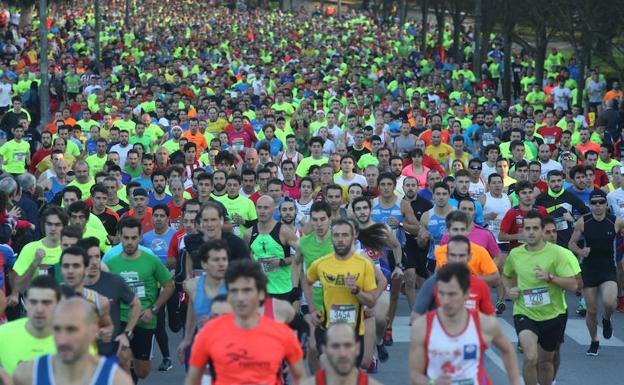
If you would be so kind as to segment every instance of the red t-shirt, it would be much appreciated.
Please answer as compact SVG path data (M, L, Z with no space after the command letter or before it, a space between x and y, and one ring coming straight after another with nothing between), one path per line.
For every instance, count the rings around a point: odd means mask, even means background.
M255 206L258 200L261 196L260 192L258 191L256 191L250 195L249 198L249 199L253 201L253 202Z
M257 140L255 133L251 125L245 123L241 131L236 131L230 123L224 130L228 135L229 141L229 145L233 147L237 151L241 152L244 150L241 147L247 148L252 147Z
M500 232L503 232L507 234L518 234L520 229L523 225L525 217L528 211L521 210L516 206L507 211L501 222L500 228ZM541 206L534 206L534 209L538 211L543 217L547 217L548 214L545 208ZM510 241L510 245L509 249L510 251L515 248L521 245L521 243L515 240Z
M133 217L137 219L141 222L142 228L144 234L154 229L154 225L152 219L152 208L147 207L149 208L146 209L146 213L143 218L139 218L135 216L135 210L131 209L122 216L124 217Z
M179 248L180 242L184 237L186 234L184 227L180 226L180 227L174 234L169 245L168 254L169 257L174 257L176 260L179 259Z
M544 193L548 191L548 185L545 181L540 179L535 183L535 187L536 187L539 189L540 193Z
M258 323L254 328L246 329L238 327L233 314L226 314L210 321L201 329L195 338L192 348L189 364L194 367L203 370L209 362L214 373L212 380L213 385L263 384L268 385L281 385L281 366L284 359L291 365L303 360L303 353L296 336L290 328L284 324L260 315Z
M487 284L482 280L471 275L470 280L469 297L465 302L466 309L475 309L487 315L494 315L495 310L491 300L490 290ZM434 290L434 295L436 306L439 307L439 301L437 288L437 284Z
M180 206L176 206L173 201L174 200L172 200L167 203L167 207L169 208L170 213L169 218L169 222L171 226L176 229L180 228L181 223L182 211L183 204Z
M543 126L538 129L537 132L539 134L544 138L544 143L549 145L551 151L554 151L561 138L563 132L561 128L556 126L550 127Z
M598 169L594 169L594 186L598 189L610 183L608 176L603 170Z
M287 185L284 181L282 184L282 189L284 198L285 197L289 197L296 200L300 198L301 194L299 190L298 183L297 179L294 185L292 186Z

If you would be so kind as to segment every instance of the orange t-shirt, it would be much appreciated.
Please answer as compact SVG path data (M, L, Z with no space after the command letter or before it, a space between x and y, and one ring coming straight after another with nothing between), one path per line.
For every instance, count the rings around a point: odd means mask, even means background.
M196 134L194 135L191 134L190 130L182 133L181 137L188 139L189 141L195 143L197 151L197 154L196 159L199 159L200 156L202 151L208 147L206 139L204 135L198 130Z
M578 143L574 148L578 149L584 156L587 151L592 150L596 152L596 153L600 153L600 147L601 146L596 143L590 141L586 143L588 144L583 145L582 143Z
M603 98L603 99L605 102L612 99L621 97L623 94L621 90L617 91L618 92L611 90L607 92L606 92Z
M210 321L199 331L194 341L189 362L191 366L203 370L210 361L213 374L212 385L221 385L256 384L275 385L281 384L281 378L277 374L281 372L281 364L285 359L291 365L303 360L303 353L296 336L287 325L263 316L259 316L259 321L255 328L244 329L237 326L233 314L226 314Z
M419 135L419 139L420 139L424 140L427 146L429 146L433 143L431 141L432 131L430 128ZM444 143L448 144L450 141L450 132L447 130L441 130L442 143Z
M490 275L498 271L497 267L487 250L481 246L471 242L471 257L468 263L468 266L472 274L479 276ZM434 250L434 254L436 258L436 267L439 268L443 266L447 263L447 258L446 256L448 245L441 245Z

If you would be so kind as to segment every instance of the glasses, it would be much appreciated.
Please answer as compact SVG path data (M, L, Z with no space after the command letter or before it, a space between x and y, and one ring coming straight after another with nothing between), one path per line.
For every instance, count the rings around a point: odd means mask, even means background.
M472 170L482 170L482 166L470 166L469 169Z
M590 201L590 204L593 205L601 205L606 204L607 201L603 199L599 199L601 200L594 200Z

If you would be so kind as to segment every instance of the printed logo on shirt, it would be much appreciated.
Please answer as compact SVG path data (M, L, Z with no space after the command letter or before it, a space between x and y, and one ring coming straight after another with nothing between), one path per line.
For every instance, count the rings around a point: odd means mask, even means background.
M469 345L464 345L463 350L463 356L464 360L472 360L477 358L477 345L475 344L467 344Z

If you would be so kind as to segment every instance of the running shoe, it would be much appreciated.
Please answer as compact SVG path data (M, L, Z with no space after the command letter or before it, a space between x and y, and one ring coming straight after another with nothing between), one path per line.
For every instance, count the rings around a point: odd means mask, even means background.
M393 344L392 332L392 328L388 328L386 331L384 338L384 342L383 340L385 346L392 346Z
M158 371L165 372L171 370L173 367L172 362L168 357L164 358L163 359L159 367L158 366Z
M577 308L576 313L579 317L585 317L586 315L586 306L585 301L583 297L581 297Z
M586 355L591 356L598 356L599 348L599 342L597 341L592 341L590 346L586 353Z
M389 354L384 344L383 343L378 345L377 346L377 350L379 361L383 363L384 362L386 362L389 358Z
M608 320L603 318L602 322L603 330L603 336L605 339L609 339L612 337L613 333L612 325L611 320Z
M624 297L618 297L617 306L616 311L620 312L624 312Z
M376 358L373 358L373 360L369 366L367 370L367 373L372 374L378 373L377 360Z
M503 300L497 300L496 305L495 303L496 313L498 315L502 315L506 309L506 306Z

